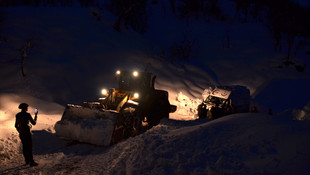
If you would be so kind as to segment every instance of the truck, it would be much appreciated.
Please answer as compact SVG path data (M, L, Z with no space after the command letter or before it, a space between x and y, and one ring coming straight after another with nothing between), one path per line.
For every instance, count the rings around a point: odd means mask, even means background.
M247 87L238 85L233 85L235 86L218 86L214 88L210 87L210 88L205 90L203 95L204 97L201 104L199 104L197 108L198 114L199 119L206 118L210 119L214 119L231 114L236 113L246 113L250 111L250 99L251 101L250 91Z

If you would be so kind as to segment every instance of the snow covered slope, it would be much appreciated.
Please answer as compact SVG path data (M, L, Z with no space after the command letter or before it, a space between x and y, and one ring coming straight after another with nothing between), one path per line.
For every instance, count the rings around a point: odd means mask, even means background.
M262 105L268 103L265 108L271 108L276 112L281 112L287 108L286 102L299 101L289 105L293 108L301 108L309 102L299 96L310 96L310 92L306 90L310 85L308 68L303 74L292 69L274 69L280 63L285 54L273 51L273 42L267 29L262 24L256 23L244 24L232 20L230 24L224 23L204 23L198 20L187 21L173 20L173 17L163 16L162 6L158 5L153 7L154 14L157 9L158 17L164 20L158 21L154 16L150 20L151 30L143 36L129 30L121 33L114 30L112 26L114 20L108 12L102 12L103 20L99 21L92 16L92 12L99 9L85 8L37 8L23 7L3 9L5 19L2 35L6 37L6 41L1 45L0 53L6 55L3 59L1 66L1 78L7 82L0 85L1 93L22 93L50 101L54 101L63 105L68 103L75 104L80 104L84 101L93 101L100 97L100 92L102 88L116 87L117 85L113 78L115 70L120 69L133 70L137 69L142 70L146 68L157 76L155 88L168 90L171 103L178 103L177 99L179 92L193 100L201 99L203 91L211 85L245 85L250 89L254 99ZM186 32L187 37L195 38L195 43L192 57L187 61L176 60L172 65L169 57L163 58L159 56L162 49L182 40L184 32L170 32L180 28ZM27 43L27 56L24 60L24 66L26 77L21 76L20 64L21 54ZM230 37L230 48L223 48L221 43L228 29ZM310 62L303 55L300 59L305 61L305 65ZM281 83L271 84L279 79ZM158 26L162 26L163 30L157 30ZM286 101L278 100L289 97ZM286 85L290 88L282 88ZM272 87L272 92L268 91Z
M292 117L300 119L308 118L309 114L310 78L308 68L302 73L290 68L282 69L273 68L279 64L286 53L275 52L269 31L260 23L240 23L233 20L229 22L202 23L198 20L185 21L177 20L163 10L168 1L162 1L152 7L153 15L150 19L151 29L144 35L140 35L129 29L124 29L121 33L114 30L112 26L116 17L105 11L100 12L102 20L98 21L91 12L100 10L95 8L64 8L60 7L44 8L19 7L2 9L4 19L1 31L1 44L0 77L2 81L0 85L0 172L4 174L217 174L305 174L310 171L307 165L309 161L309 122L291 120ZM115 70L119 69L138 70L147 69L157 75L155 88L168 90L170 103L178 106L178 110L158 126L137 137L129 139L110 148L98 147L61 140L53 134L53 126L61 117L66 103L80 104L84 101L93 101L100 97L101 88L117 87L113 75ZM250 88L253 102L258 108L260 114L237 114L213 121L203 120L195 120L196 108L202 97L203 91L211 85L236 85L244 85ZM30 104L29 112L33 115L34 107L39 109L38 125L32 127L34 135L34 157L40 166L33 168L20 166L23 162L18 135L14 128L15 114L19 111L17 107L22 101ZM177 60L173 63L167 57L161 57L162 49L166 50L175 43L181 42L185 34L196 42L193 48L194 53L189 60ZM22 77L20 66L22 50L28 51L23 65L26 77ZM230 1L220 1L230 15L235 14ZM309 65L308 55L299 55L298 59ZM230 48L224 47L227 36L230 36ZM274 111L274 116L265 115L269 107Z

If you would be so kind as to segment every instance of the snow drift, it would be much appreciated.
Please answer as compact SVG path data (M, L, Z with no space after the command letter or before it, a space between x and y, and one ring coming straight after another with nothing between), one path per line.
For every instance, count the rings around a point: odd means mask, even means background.
M298 109L294 109L292 112L293 118L294 118L298 120L310 120L310 103L308 103L304 108L300 110Z
M85 157L80 163L81 166L72 171L71 173L89 174L241 174L299 174L301 175L306 174L310 171L308 163L310 161L309 152L310 141L307 141L310 135L310 130L309 123L282 118L275 116L260 114L235 114L211 121L207 120L184 121L168 120L163 120L160 125L155 127L144 134L127 140L116 145L107 152ZM91 165L86 167L82 165Z

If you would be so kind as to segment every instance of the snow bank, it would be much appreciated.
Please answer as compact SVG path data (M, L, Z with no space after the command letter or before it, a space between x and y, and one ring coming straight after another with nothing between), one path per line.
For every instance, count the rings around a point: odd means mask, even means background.
M169 117L170 119L183 120L193 120L198 118L197 113L198 113L197 110L198 105L201 103L201 99L194 99L190 98L182 93L183 92L179 92L176 96L172 103L171 101L170 103L177 106L177 111L174 113L170 113Z
M309 90L310 86L310 82L308 78L310 76L306 74L301 74L299 78L287 78L275 79L265 84L261 89L257 89L255 93L252 97L255 102L259 103L258 110L260 112L264 112L266 113L269 108L275 113L284 111L288 109L292 110L293 109L300 109L304 107L309 101L308 97L310 96L310 92ZM302 76L309 76L306 78L302 78Z
M294 109L292 112L293 118L297 119L298 120L310 120L310 103L308 103L302 110Z
M88 156L80 162L81 167L75 169L72 173L89 174L241 174L296 174L300 175L307 174L310 170L308 165L310 152L308 139L310 136L310 130L309 123L284 119L279 117L260 114L252 114L237 114L228 116L215 120L201 120L185 122L183 121L163 120L161 124L148 131L142 135L132 138L120 143L113 147L108 151L101 154Z
M21 151L20 140L17 133L12 133L12 134L4 138L0 138L0 161L4 161L8 159L10 159L20 153L22 153Z

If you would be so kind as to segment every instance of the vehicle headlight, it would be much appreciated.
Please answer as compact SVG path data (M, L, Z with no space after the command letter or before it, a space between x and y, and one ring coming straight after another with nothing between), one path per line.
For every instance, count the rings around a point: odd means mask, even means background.
M139 93L134 93L133 97L136 99L140 98L139 97Z
M120 69L119 71L118 69L116 72L116 75L120 75L121 73Z
M133 74L134 77L137 77L138 76L138 72L136 71L134 71Z
M108 95L108 91L106 89L102 89L101 92L103 95Z

